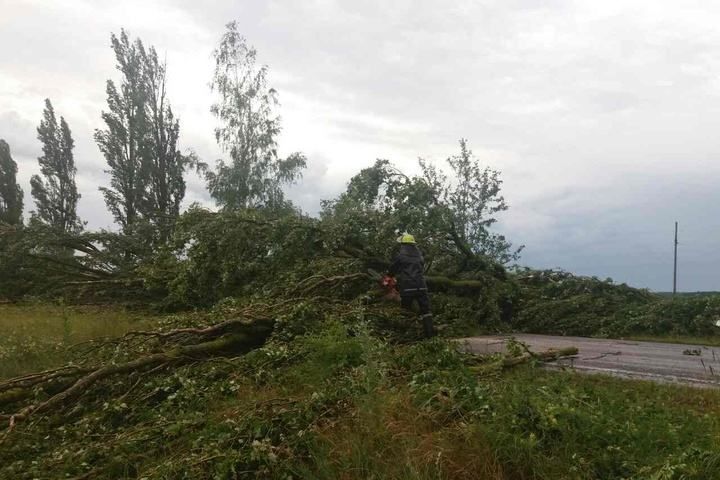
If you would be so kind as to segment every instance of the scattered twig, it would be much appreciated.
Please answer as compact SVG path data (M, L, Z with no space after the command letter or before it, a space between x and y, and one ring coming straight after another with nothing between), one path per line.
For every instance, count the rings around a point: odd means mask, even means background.
M494 362L488 365L469 366L470 370L476 373L481 374L487 373L501 369L510 368L521 364L530 362L532 360L538 360L544 362L551 362L566 357L577 355L578 351L577 347L567 347L560 349L550 349L544 352L535 353L527 350L527 353L514 357L507 357L503 358L498 362Z
M606 352L594 357L590 357L582 358L582 360L595 360L605 358L609 356L618 356L622 354L622 352L621 351L617 351L615 352Z

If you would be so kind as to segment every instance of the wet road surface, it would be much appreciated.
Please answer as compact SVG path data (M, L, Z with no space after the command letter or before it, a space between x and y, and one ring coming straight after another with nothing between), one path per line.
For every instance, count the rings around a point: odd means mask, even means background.
M518 334L513 337L528 345L531 351L537 352L574 346L579 349L578 355L546 364L548 368L571 368L581 372L607 374L627 378L649 380L666 383L680 383L701 387L720 388L720 347L621 340ZM461 340L469 351L479 354L502 352L509 336L481 336Z

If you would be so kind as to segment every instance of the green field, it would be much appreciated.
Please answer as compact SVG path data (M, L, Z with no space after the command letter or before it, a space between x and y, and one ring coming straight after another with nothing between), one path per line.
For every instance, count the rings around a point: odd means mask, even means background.
M132 330L143 328L154 322L152 317L136 313L128 312L120 308L106 307L69 307L43 304L18 306L9 304L0 304L0 329L3 333L0 337L0 378L5 378L60 365L73 358L69 347L89 340L107 337L116 337Z
M177 369L120 378L99 384L85 394L77 406L58 417L51 415L19 426L0 440L0 478L170 478L447 479L621 479L720 479L720 392L622 380L606 377L547 372L531 364L504 371L494 356L482 362L459 353L451 342L436 340L402 345L385 342L370 332L367 324L346 317L318 316L321 308L303 305L295 307L282 324L289 332L302 322L306 332L287 342L282 333L261 348L239 357L187 364ZM2 306L1 325L13 334L3 337L0 368L4 376L57 366L73 357L66 346L98 337L116 336L138 328L194 319L146 317L117 310Z

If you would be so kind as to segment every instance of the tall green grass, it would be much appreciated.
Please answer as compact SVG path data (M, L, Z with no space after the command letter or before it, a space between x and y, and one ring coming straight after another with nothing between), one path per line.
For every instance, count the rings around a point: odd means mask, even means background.
M700 480L720 478L720 392L595 376L583 376L568 372L546 372L531 365L520 367L495 377L479 378L468 373L455 353L440 344L426 344L391 353L397 366L411 374L357 395L340 419L319 431L312 448L313 456L300 477L317 479L406 478L433 479L693 479Z
M71 307L45 304L33 305L6 305L0 305L0 379L57 366L71 360L73 356L69 348L76 344L103 337L114 337L122 335L128 331L145 327L153 322L152 317L111 307Z

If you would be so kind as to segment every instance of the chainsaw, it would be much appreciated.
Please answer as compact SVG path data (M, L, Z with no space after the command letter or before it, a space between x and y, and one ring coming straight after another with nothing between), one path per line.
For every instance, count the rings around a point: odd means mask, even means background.
M387 274L382 276L380 280L380 286L384 293L383 297L387 300L395 301L399 300L399 294L396 277Z
M400 302L400 297L396 278L389 274L381 274L373 269L368 269L369 276L377 281L380 291L380 298L385 301L396 302Z

